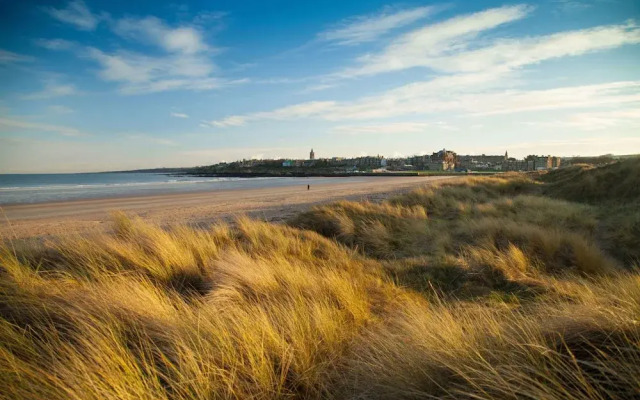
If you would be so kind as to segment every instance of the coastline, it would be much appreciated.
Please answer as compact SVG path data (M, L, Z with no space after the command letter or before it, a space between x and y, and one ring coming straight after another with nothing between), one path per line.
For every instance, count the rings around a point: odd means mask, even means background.
M340 200L366 200L377 201L420 186L438 181L457 178L454 176L416 176L394 177L363 177L363 181L312 185L311 190L307 190L306 185L248 189L236 189L98 198L57 202L6 205L1 207L0 237L5 239L45 238L79 233L102 232L110 229L111 212L122 211L159 224L180 224L205 225L220 221L230 221L240 214L275 222L284 220L315 205Z
M276 173L270 172L241 172L199 173L193 172L180 174L182 173L173 174L177 176L208 177L234 177L243 178L266 177L294 177L299 178L326 177L393 177L426 176L459 176L465 173L459 172L435 171L407 171L385 172L328 172L324 173L320 172L292 171L290 172L280 172Z

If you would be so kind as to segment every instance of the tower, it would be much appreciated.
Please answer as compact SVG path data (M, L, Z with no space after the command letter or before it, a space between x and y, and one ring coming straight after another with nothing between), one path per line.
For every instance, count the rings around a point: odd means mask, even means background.
M315 158L315 154L313 150L314 149L311 149L309 158L310 160L314 160Z
M504 159L507 160L508 160L508 151L505 151L505 154Z

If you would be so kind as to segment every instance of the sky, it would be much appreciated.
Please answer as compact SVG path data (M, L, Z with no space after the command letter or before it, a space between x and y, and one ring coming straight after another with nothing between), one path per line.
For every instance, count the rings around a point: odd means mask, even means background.
M185 167L254 158L306 158L313 147L317 157L377 155L403 157L449 148L461 154L548 154L561 156L640 153L640 0L552 0L521 2L477 1L303 1L235 0L169 2L104 0L22 1L0 0L0 173L82 172L164 167Z

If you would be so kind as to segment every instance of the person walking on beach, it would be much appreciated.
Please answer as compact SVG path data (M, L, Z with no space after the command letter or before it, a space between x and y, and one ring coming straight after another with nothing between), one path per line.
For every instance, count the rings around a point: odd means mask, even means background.
M307 190L310 190L310 184L307 185Z

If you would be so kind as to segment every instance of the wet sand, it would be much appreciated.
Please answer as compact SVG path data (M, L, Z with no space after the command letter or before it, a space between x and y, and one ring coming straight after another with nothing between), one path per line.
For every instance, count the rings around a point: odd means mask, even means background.
M312 185L309 191L305 185L271 188L224 190L157 195L79 200L30 204L10 205L2 207L0 213L0 238L41 238L93 231L104 231L110 228L111 212L122 211L162 225L181 223L199 225L209 224L221 220L228 221L240 215L244 215L269 221L282 221L315 205L340 200L359 200L380 201L396 194L438 181L457 178L450 176L426 176L422 177L364 177L357 182L349 181L338 183Z

